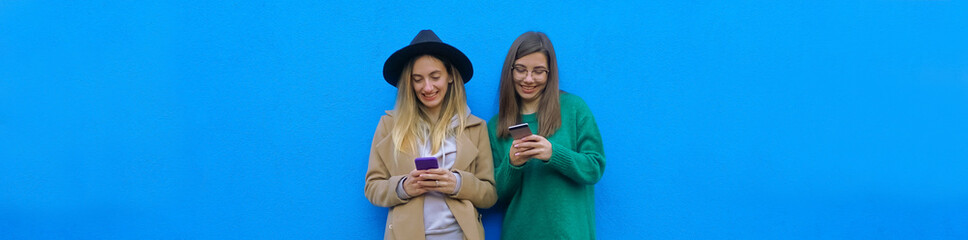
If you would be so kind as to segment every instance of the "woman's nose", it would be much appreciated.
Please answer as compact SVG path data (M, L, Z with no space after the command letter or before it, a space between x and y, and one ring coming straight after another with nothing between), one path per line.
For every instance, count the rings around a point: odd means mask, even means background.
M433 89L433 85L428 83L425 83L422 88L421 88L423 92L431 92Z
M534 81L533 74L530 72L528 72L526 76L523 80L525 82L529 82L529 83Z

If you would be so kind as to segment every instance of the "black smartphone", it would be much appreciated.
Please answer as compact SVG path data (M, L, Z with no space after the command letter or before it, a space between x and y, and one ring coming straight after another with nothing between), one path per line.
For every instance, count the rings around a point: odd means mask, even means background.
M520 123L522 124L513 125L508 128L511 134L514 139L519 139L532 135L532 133L528 123Z

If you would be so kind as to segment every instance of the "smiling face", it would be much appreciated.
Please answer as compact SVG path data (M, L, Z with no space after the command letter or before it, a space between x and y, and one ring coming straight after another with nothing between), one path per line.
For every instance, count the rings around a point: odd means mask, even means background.
M426 108L428 115L435 116L439 113L444 97L447 92L449 83L453 81L448 74L444 65L441 61L434 57L425 55L418 58L414 63L410 78L414 90L418 99Z
M536 52L524 56L515 60L513 67L512 74L514 81L514 87L518 95L524 103L532 103L539 99L545 88L547 82L548 72L547 56L542 52Z

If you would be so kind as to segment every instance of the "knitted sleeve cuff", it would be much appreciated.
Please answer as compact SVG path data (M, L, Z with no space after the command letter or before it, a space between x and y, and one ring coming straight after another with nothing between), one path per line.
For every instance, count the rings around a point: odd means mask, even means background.
M519 171L523 169L526 164L527 166L527 160L525 163L518 166L516 166L512 164L508 163L509 169L509 170L514 171Z
M569 168L569 167L573 166L574 159L578 153L556 143L552 143L552 155L547 164L550 164L559 169Z

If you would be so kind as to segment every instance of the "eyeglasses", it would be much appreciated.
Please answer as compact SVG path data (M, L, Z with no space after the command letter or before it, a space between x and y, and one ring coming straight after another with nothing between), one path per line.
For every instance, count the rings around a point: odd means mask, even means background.
M544 77L549 71L546 69L540 68L535 68L530 71L530 74L532 74L532 77L537 78ZM512 67L512 69L516 75L524 77L526 77L529 72L527 68L523 66L514 66L516 67Z

